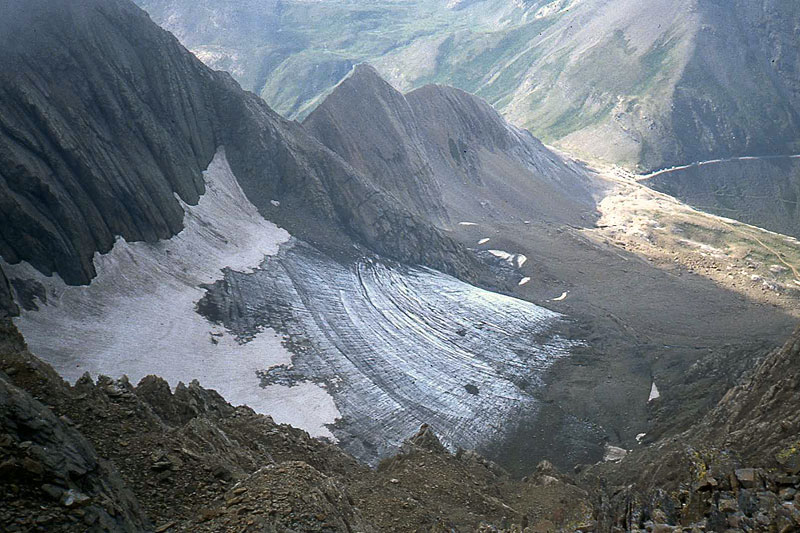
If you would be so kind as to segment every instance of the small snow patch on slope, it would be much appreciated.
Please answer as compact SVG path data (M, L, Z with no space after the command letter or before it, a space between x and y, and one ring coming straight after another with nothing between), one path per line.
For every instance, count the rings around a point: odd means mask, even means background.
M656 382L653 382L651 388L650 394L649 395L648 402L650 402L660 398L660 393L655 383Z
M517 268L521 268L527 260L526 256L522 254L513 254L505 251L492 249L494 250L487 250L494 256L506 261L513 266Z
M569 292L570 291L564 291L560 296L552 299L550 300L556 302L565 300Z
M47 303L39 303L39 311L26 311L15 321L34 352L56 368L63 377L74 382L85 372L116 377L127 374L134 383L149 374L160 375L172 385L198 379L203 386L217 390L232 404L246 404L258 412L275 415L278 420L299 426L313 435L332 436L324 424L333 422L339 415L327 391L311 383L293 387L261 387L257 372L292 361L275 332L265 327L251 342L243 343L196 313L196 305L205 293L200 286L221 279L223 268L247 272L260 265L266 256L276 254L280 244L288 240L290 234L264 219L243 193L226 160L224 150L220 149L204 174L207 189L197 206L184 205L184 229L171 239L154 243L129 243L120 238L109 253L93 257L98 276L86 287L66 286L58 276L46 277L25 262L15 266L3 265L10 277L33 280L47 288Z

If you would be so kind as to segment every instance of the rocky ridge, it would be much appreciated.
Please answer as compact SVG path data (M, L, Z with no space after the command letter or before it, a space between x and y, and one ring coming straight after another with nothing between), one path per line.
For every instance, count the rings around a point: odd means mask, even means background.
M134 387L125 380L84 378L72 388L26 350L24 342L10 322L4 320L0 334L0 442L4 452L0 514L7 531L324 531L493 532L594 531L796 531L800 526L800 450L797 434L797 364L800 330L784 348L768 356L748 380L733 388L708 416L687 433L657 442L622 458L620 462L579 468L577 481L544 462L530 475L515 481L499 467L468 450L449 454L426 424L402 446L398 454L383 461L376 470L367 469L333 446L243 407L231 407L219 395L194 383L171 390L163 380L150 376Z
M476 265L460 246L393 201L372 178L358 172L306 134L300 126L279 117L254 95L244 92L227 74L211 71L190 54L170 34L156 27L145 13L129 2L46 2L38 0L23 8L8 7L0 88L5 96L0 149L4 170L0 194L1 213L0 254L11 264L26 260L46 274L56 272L71 284L87 284L95 274L92 259L96 252L108 252L117 237L152 242L170 237L182 229L181 201L195 205L204 190L202 173L220 145L225 145L232 166L250 200L262 211L297 233L312 232L313 222L282 216L271 202L278 201L316 213L317 226L337 226L354 240L396 259L424 264L468 278Z
M798 358L800 354L800 328L782 347L770 354L740 383L732 388L706 416L686 432L656 442L625 457L619 464L591 467L581 474L584 483L604 488L596 506L602 530L715 531L797 531L800 527L800 439L800 417L796 408L800 392Z
M584 157L649 170L720 157L797 153L800 105L797 80L800 57L795 43L799 22L797 5L773 0L737 0L732 2L681 0L667 4L656 0L538 0L511 2L500 0L446 4L437 0L418 0L408 3L384 2L368 6L349 2L308 4L304 2L252 3L234 8L216 3L181 0L137 0L158 22L174 33L206 63L232 71L247 89L255 91L284 115L304 119L354 65L368 60L387 80L404 91L432 83L450 84L486 99L515 124L530 129L538 137Z
M528 132L511 126L486 102L461 90L432 84L404 94L391 87L370 65L359 64L303 122L305 129L356 168L385 180L384 188L420 216L441 227L453 229L462 217L497 216L493 211L502 210L505 216L514 216L523 210L526 217L544 221L585 225L593 220L594 194L599 188L584 169L550 151Z
M427 426L405 444L399 454L383 462L376 470L367 469L334 446L243 407L231 407L219 395L196 384L178 385L174 392L161 379L149 376L135 387L125 380L84 378L71 387L26 350L22 338L7 320L0 331L0 375L4 389L14 393L0 396L3 414L20 405L36 405L40 413L36 435L29 436L6 416L0 417L3 447L21 451L2 464L6 472L24 468L43 470L28 457L40 457L45 466L60 458L58 449L41 446L44 438L58 431L80 442L84 455L101 465L79 479L81 492L68 493L70 480L45 470L42 476L1 477L0 516L8 531L297 531L471 531L482 527L516 527L519 532L529 523L550 523L551 527L583 523L591 512L586 493L544 464L532 477L517 482L500 468L471 451L450 455ZM65 499L63 494L77 494L79 504ZM99 483L105 492L91 488Z

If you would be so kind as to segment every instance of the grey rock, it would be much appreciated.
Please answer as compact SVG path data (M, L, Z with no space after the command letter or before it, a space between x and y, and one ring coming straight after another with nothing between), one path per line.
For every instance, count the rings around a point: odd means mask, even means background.
M132 3L122 0L76 2L35 0L22 7L14 7L3 19L0 66L1 119L0 152L0 256L12 265L25 259L46 275L57 271L68 284L86 284L94 277L93 254L110 250L117 235L127 240L152 242L173 236L182 229L183 211L177 198L194 205L205 190L201 172L209 164L218 146L224 145L232 167L249 199L266 215L276 219L294 233L315 232L311 227L336 227L340 233L401 261L423 264L468 278L476 263L462 247L403 206L374 179L352 168L295 124L280 117L253 94L245 93L228 75L208 69ZM307 210L309 217L290 217L298 208ZM0 302L7 300L5 284L0 283Z
M150 525L132 493L125 486L114 467L97 456L93 447L81 434L61 421L48 409L25 392L0 375L0 433L19 443L22 437L32 439L26 449L19 447L20 455L12 459L17 466L12 463L5 469L6 473L18 476L19 483L42 482L41 489L53 498L59 498L63 506L70 507L86 507L87 514L95 515L99 530L107 530L136 532L148 529ZM112 516L100 505L92 503L94 499L111 502L118 511ZM26 462L37 465L34 472L24 466ZM4 476L4 481L14 479Z
M394 197L411 211L435 225L454 225L465 212L478 217L486 210L487 202L502 203L507 215L512 216L508 204L519 202L524 197L529 216L578 225L587 224L585 214L593 212L594 204L586 173L570 165L551 152L529 133L511 126L486 102L461 90L435 85L428 85L405 94L393 89L370 65L363 64L355 67L352 73L304 120L303 125L310 133L356 168L373 177L378 187ZM517 191L511 198L502 195L507 189Z
M0 319L16 316L18 314L19 310L15 302L11 292L11 288L9 283L2 268L0 268Z

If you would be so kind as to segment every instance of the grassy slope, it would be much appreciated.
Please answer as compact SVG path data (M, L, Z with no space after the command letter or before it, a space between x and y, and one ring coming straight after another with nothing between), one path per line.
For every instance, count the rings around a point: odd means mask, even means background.
M532 131L536 136L585 157L650 169L718 155L787 152L797 147L798 118L792 106L800 89L792 85L796 54L791 47L791 22L800 8L782 5L757 8L750 3L734 6L679 0L669 3L657 0L531 0L524 2L482 0L451 8L445 0L378 0L370 2L343 0L263 2L190 2L186 0L136 0L212 67L230 70L243 86L260 94L277 112L301 120L357 62L370 61L392 84L405 91L431 82L452 85L477 94L498 108L509 120ZM775 54L780 51L771 65L765 54ZM777 41L775 36L789 35L788 40Z

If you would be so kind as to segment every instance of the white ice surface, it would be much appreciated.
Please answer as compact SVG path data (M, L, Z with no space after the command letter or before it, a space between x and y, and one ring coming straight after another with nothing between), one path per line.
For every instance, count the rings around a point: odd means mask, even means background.
M459 225L464 226L475 226L479 225L477 223L469 222L459 222Z
M551 299L551 301L561 301L565 300L569 292L570 291L564 291L560 296L555 298Z
M479 246L487 243L490 241L490 238L484 238L478 241Z
M648 402L650 402L659 398L660 397L660 393L655 383L656 382L653 382L651 388L650 394L649 395Z
M531 278L529 277L523 277L518 284L520 286L522 286L530 282Z
M46 277L27 264L3 265L9 277L37 281L46 287L47 302L37 302L39 311L24 311L16 322L33 352L55 367L64 378L73 382L86 372L119 377L125 373L134 383L150 373L163 377L173 386L196 379L205 387L215 389L234 405L244 404L277 420L305 429L314 436L332 436L326 426L340 416L331 396L322 388L310 382L291 387L277 386L262 388L256 373L276 365L290 364L291 356L272 329L262 330L252 341L241 344L222 328L212 324L194 311L197 303L205 294L201 286L223 278L222 268L248 272L259 265L266 255L274 255L290 235L262 217L240 189L226 159L224 149L220 149L204 174L207 189L197 206L185 205L184 230L171 239L154 243L129 243L119 238L110 253L94 255L97 276L88 287L66 286L58 276Z

